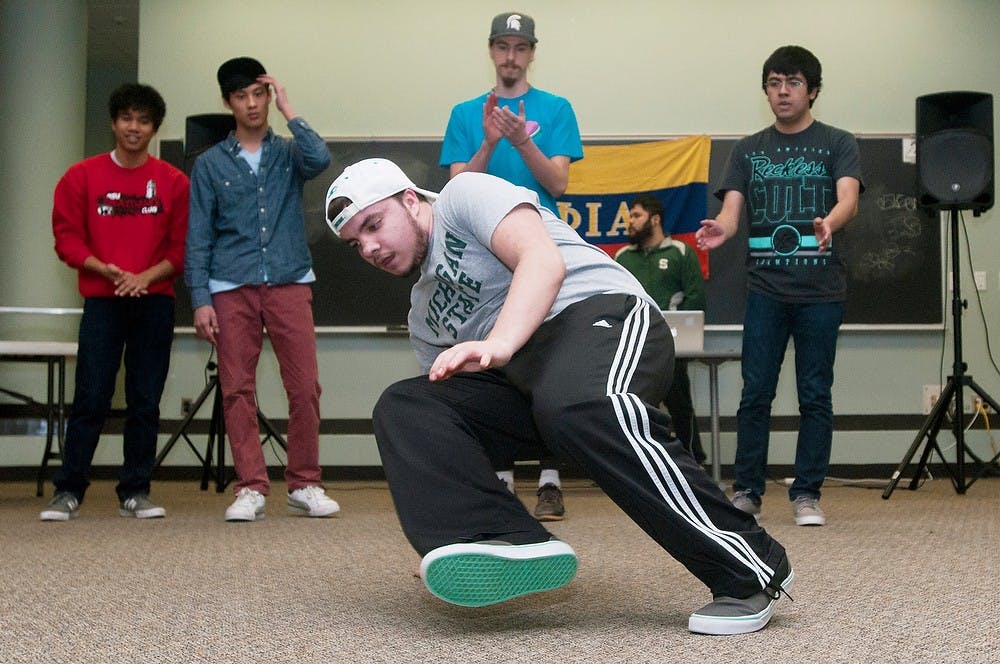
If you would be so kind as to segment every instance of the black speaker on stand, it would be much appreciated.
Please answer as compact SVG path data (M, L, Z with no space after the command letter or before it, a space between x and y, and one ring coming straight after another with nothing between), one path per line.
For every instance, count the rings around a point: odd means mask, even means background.
M1000 405L973 380L962 357L962 310L968 305L960 296L959 210L970 209L976 217L993 206L994 198L993 98L991 94L976 92L945 92L918 97L916 103L918 201L923 207L939 211L950 210L952 274L952 303L954 356L953 371L931 412L882 494L883 499L889 498L906 468L920 447L924 448L908 489L915 490L933 452L937 453L951 479L957 493L962 494L978 479L994 468L1000 453L985 463L966 448L963 390L966 386L999 413ZM942 424L952 414L951 427L956 443L954 465L946 460L937 440ZM967 477L965 463L968 454L979 467L971 478Z
M917 161L919 203L924 207L940 210L971 209L976 216L993 206L994 197L993 99L991 94L976 92L945 92L917 97L916 102Z

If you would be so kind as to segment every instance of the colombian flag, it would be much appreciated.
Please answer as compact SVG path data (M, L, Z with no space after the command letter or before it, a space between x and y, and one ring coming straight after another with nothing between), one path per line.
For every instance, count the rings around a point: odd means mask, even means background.
M558 202L559 215L587 241L600 247L613 257L616 251L628 242L629 202L638 195L652 195L658 197L664 204L663 231L695 248L694 234L707 214L707 194L711 140L709 136L694 136L681 139L620 145L593 145L584 147L584 158L570 165L568 189ZM697 251L703 274L708 277L708 253Z

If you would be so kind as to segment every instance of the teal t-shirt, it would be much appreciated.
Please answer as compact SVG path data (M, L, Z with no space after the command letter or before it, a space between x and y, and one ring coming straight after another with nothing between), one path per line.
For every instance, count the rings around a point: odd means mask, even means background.
M532 139L545 157L564 156L575 162L583 157L582 144L575 114L568 99L531 87L528 92L517 98L498 98L498 105L509 108L516 115L519 111L519 103L524 100L526 120L536 122L539 128ZM479 149L484 139L482 115L488 93L456 105L452 111L443 141L439 164L445 168L456 162L467 163ZM557 211L556 200L534 177L513 145L503 137L498 143L488 164L487 173L532 190L537 194L542 205L553 212Z

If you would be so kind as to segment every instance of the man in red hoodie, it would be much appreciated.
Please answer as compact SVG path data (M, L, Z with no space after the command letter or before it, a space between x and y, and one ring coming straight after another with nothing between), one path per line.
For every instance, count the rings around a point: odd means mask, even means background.
M116 144L113 150L73 164L55 188L52 220L56 252L61 260L78 271L79 290L85 301L80 327L74 398L68 424L62 464L54 477L55 495L40 515L41 520L65 521L77 517L87 488L89 471L115 388L118 369L124 353L126 412L123 447L124 458L118 485L119 513L126 517L146 518L165 517L165 510L148 499L155 457L159 419L159 403L168 371L174 324L174 277L182 270L188 214L189 181L181 171L148 154L148 146L165 116L165 102L154 88L139 84L124 84L112 93L108 106Z

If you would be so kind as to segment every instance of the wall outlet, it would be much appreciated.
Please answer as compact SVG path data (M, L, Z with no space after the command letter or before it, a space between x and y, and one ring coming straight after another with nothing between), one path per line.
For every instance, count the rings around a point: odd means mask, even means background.
M981 398L976 394L970 390L967 389L963 391L963 403L964 411L968 416L977 412L977 403L981 401ZM952 411L954 407L954 404L952 404Z
M923 386L922 399L922 413L926 415L930 414L942 391L942 385L937 385L926 384Z
M972 398L973 412L979 412L980 406L984 412L988 414L993 413L993 409L990 404L977 394L974 394Z
M939 399L943 390L943 386L934 384L924 384L922 394L922 412L925 416L929 414ZM989 412L989 405L985 403L979 395L966 388L963 392L963 412L968 415L978 412L978 407L981 403ZM955 404L951 403L949 406L949 412L953 417ZM951 398L954 399L954 393Z
M981 292L986 291L988 286L987 277L987 273L984 271L974 271L973 275L976 289ZM948 272L947 285L948 291L952 291L954 287L953 274ZM963 288L965 285L965 279L962 280Z

